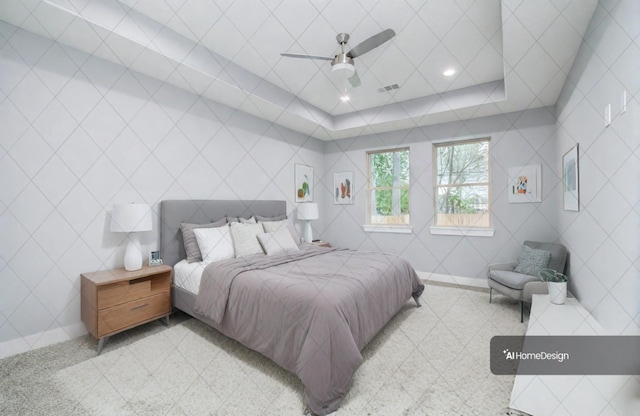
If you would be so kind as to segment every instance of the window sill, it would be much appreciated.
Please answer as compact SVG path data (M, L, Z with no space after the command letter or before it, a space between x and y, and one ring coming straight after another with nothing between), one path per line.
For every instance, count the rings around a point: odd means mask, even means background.
M407 225L363 225L363 230L366 232L373 232L394 233L411 234L412 230L411 226Z
M496 229L490 228L473 228L453 227L449 227L431 226L430 231L432 235L448 235L459 236L482 237L493 237Z

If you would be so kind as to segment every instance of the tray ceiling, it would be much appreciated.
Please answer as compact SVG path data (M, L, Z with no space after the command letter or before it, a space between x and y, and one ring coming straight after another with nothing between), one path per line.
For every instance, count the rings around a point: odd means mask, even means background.
M303 0L120 0L2 0L0 18L9 23L227 105L321 139L333 139L552 105L556 102L598 1L594 0L450 0L361 2L356 0L311 1ZM280 52L333 56L341 50L335 36L342 31L351 34L347 49L388 27L398 34L383 45L354 60L362 84L354 89L341 74L333 73L329 62L281 57ZM382 87L396 83L400 88L387 91ZM453 76L442 75L447 68L456 70Z

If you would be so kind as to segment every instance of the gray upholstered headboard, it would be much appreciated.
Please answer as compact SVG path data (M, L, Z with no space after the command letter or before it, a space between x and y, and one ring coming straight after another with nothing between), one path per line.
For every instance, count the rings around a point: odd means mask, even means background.
M179 225L184 222L202 224L218 220L226 216L248 218L253 214L266 217L272 217L286 214L286 201L262 200L249 201L237 200L166 200L161 202L160 211L161 230L160 239L161 256L164 264L174 265L186 256Z

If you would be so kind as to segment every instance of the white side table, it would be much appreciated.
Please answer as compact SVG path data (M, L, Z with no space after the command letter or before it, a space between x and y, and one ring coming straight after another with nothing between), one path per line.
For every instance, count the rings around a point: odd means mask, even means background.
M567 415L640 415L640 400L637 395L640 390L640 382L631 376L535 375L516 375L509 404L511 408L536 416ZM564 305L553 305L549 300L549 295L533 295L530 318L526 335L605 335L606 331L600 325L575 298L567 298Z

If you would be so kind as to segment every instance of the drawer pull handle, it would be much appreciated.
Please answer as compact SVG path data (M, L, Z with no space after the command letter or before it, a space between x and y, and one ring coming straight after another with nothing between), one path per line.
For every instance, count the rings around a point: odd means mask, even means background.
M145 307L149 306L148 302L147 304L140 305L132 308L129 310L132 311L144 308Z

